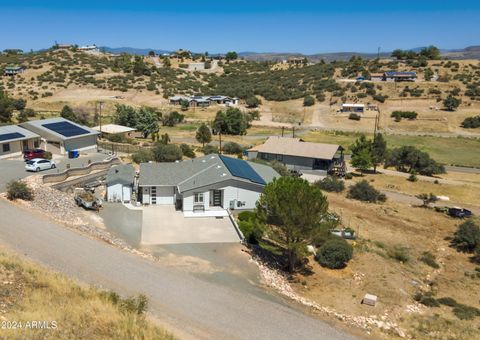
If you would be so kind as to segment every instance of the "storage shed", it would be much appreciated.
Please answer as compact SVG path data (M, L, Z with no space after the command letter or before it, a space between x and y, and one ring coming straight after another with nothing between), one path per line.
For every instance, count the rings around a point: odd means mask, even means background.
M132 200L132 193L134 185L135 175L135 171L134 167L130 164L125 164L113 167L107 172L106 180L107 196L107 201L111 202L115 202L128 203Z

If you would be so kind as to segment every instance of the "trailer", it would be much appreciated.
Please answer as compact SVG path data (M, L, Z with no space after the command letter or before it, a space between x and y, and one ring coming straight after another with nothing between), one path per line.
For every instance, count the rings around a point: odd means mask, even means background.
M91 210L99 211L102 206L102 200L99 198L95 197L92 193L87 191L82 188L76 188L75 190L74 199L77 205L83 207L84 209Z

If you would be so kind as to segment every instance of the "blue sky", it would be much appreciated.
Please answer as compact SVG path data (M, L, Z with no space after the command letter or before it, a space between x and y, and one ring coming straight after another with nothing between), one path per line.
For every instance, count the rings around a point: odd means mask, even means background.
M442 48L461 48L471 45L480 45L480 1L418 0L391 1L387 0L320 1L290 0L263 1L259 0L219 1L214 0L200 1L167 1L75 0L0 1L0 33L0 49L19 48L26 50L50 47L54 42L83 44L94 43L100 46L151 48L172 50L182 48L200 52L252 51L261 52L300 52L310 54L320 52L346 51L375 52L380 45L383 52L399 48L412 48L433 44Z

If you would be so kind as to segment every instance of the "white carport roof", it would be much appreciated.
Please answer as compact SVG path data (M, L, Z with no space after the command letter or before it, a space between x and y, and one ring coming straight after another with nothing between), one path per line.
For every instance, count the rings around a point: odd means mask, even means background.
M107 125L97 126L93 127L92 129L103 133L112 134L124 133L136 131L136 129L120 125L114 124L105 124Z

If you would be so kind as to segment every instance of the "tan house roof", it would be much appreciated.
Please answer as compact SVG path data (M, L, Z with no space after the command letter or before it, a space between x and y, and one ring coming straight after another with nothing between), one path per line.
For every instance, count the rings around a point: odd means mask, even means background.
M284 155L303 157L330 160L334 158L336 152L343 149L340 145L306 142L299 138L294 138L274 136L268 138L265 143L254 147L247 151Z

